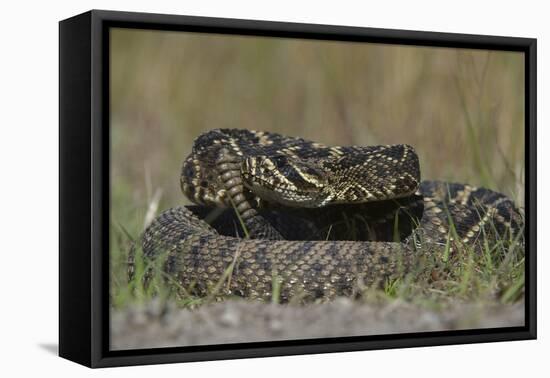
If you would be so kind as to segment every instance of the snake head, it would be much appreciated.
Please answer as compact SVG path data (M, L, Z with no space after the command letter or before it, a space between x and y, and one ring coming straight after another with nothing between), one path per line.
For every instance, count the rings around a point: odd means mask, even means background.
M241 173L244 185L260 198L269 202L292 207L317 207L322 204L326 196L325 188L328 184L328 176L315 161L295 158L283 155L274 156L251 156L243 160L241 167Z

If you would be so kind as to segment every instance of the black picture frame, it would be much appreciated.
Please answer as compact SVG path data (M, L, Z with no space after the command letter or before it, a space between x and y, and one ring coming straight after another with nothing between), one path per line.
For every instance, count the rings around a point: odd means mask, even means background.
M60 156L59 293L59 356L90 367L99 367L255 357L456 344L532 339L536 338L536 54L536 39L336 26L153 14L93 10L60 22L59 27L59 98ZM525 327L518 327L307 340L275 341L270 342L116 351L109 351L109 279L108 275L109 171L109 56L108 30L117 27L213 33L384 43L393 44L504 50L522 52L525 58L526 192L526 236Z

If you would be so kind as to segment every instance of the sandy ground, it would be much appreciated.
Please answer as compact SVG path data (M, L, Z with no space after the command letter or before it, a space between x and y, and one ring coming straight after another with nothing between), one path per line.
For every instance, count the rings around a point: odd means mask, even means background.
M509 305L460 304L439 311L423 309L410 304L397 301L389 304L379 305L362 304L345 298L341 298L331 303L302 306L288 306L240 301L229 301L202 306L194 310L178 309L171 306L161 306L157 303L113 312L111 320L111 350L124 349L198 345L332 337L481 328L524 326L524 303Z

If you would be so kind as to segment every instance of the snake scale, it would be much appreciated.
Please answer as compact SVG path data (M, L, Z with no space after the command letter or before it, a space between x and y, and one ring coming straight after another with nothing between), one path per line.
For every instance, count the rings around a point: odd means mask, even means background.
M191 154L184 162L181 175L181 190L196 205L169 209L159 215L145 231L141 239L143 255L148 261L162 261L162 269L178 287L193 295L205 296L213 292L269 301L276 290L282 302L296 297L302 300L329 299L339 295L354 296L361 287L380 284L422 267L423 258L459 245L476 247L486 238L505 238L522 231L522 214L508 197L488 189L459 184L420 180L419 160L413 148L407 145L330 147L303 139L266 132L235 129L215 129L200 135L194 142Z

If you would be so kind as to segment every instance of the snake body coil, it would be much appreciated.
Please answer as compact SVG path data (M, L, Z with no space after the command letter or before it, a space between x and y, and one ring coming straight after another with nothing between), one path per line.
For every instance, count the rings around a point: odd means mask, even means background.
M295 298L305 300L331 298L338 295L354 295L360 287L379 284L421 267L423 259L449 246L466 245L475 248L482 237L507 237L521 231L521 215L509 198L485 188L431 181L421 181L418 159L412 147L404 145L359 147L329 147L302 139L271 133L232 129L217 129L199 136L183 166L181 177L182 190L197 206L171 208L159 215L146 230L142 238L143 255L148 260L163 258L163 269L182 289L197 295L207 295L214 290L243 297L269 300L276 290L283 301Z

